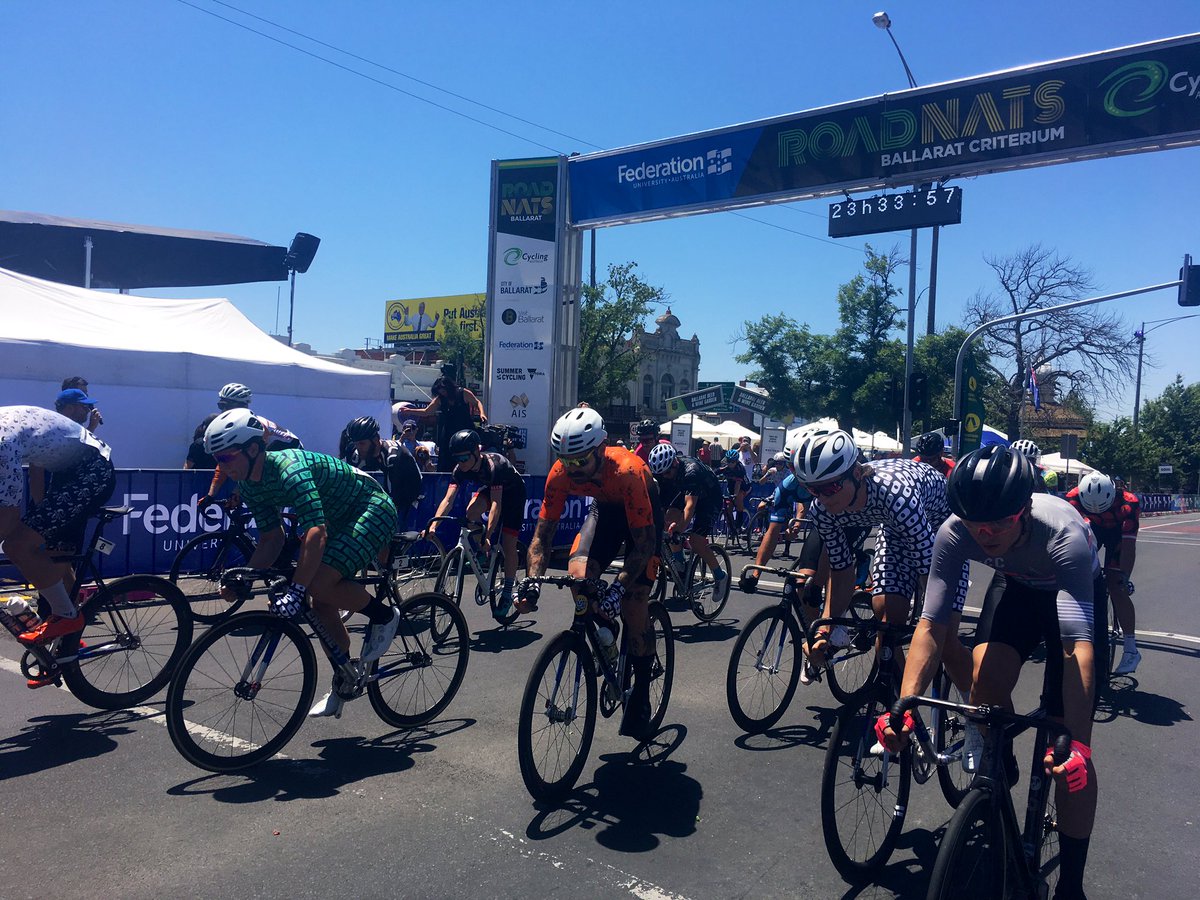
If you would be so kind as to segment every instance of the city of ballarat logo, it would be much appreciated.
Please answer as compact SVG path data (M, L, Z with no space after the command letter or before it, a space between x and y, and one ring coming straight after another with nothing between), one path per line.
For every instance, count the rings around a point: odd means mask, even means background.
M517 319L517 314L515 310L511 308L507 308L502 312L501 319L505 325L511 325L515 323Z

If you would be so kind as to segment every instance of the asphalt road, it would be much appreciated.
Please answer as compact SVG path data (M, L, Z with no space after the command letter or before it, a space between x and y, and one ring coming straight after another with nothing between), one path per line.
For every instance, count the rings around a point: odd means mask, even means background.
M823 684L801 689L777 729L755 738L740 735L727 710L723 683L731 645L743 619L771 599L735 593L719 622L700 626L686 610L672 611L677 637L677 677L664 728L652 753L630 754L634 742L616 735L616 720L601 720L579 788L563 805L547 809L530 802L517 768L515 724L525 676L543 639L569 625L572 610L565 595L544 597L539 614L499 631L480 607L466 609L474 640L465 686L442 719L418 731L394 731L378 720L365 700L349 705L342 719L308 722L281 757L245 774L219 777L194 769L175 752L162 725L161 697L138 712L97 713L57 688L28 691L16 670L17 644L5 640L0 651L0 838L9 861L0 874L0 898L79 894L135 898L397 896L641 898L922 896L938 838L951 813L933 782L914 786L904 836L876 884L852 889L826 859L817 804L822 760L835 705ZM1125 679L1092 740L1101 780L1099 817L1089 865L1090 898L1178 898L1194 894L1197 837L1200 729L1192 716L1200 673L1200 623L1195 586L1200 579L1200 516L1148 519L1143 525L1135 574L1142 665L1135 677ZM1021 703L1032 703L1041 671L1033 667L1023 680ZM977 607L985 576L979 572L968 607Z

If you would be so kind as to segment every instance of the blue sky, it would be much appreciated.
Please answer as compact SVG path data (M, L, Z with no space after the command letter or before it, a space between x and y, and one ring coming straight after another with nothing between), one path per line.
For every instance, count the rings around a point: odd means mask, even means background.
M882 3L918 82L926 84L1196 31L1195 0L1018 2L721 3L417 3L293 0L232 0L232 6L571 137L498 115L251 19L214 0L187 1L513 133L507 135L305 55L174 0L77 3L58 0L10 0L0 6L6 49L0 60L9 133L0 148L4 208L233 233L285 244L297 230L321 236L321 250L297 289L296 338L327 351L381 337L383 304L390 298L469 293L485 290L489 160L624 146L903 89L903 69L887 36L870 22ZM1200 150L1186 149L964 180L964 223L942 230L938 295L939 324L957 322L962 301L993 282L983 258L1041 241L1091 268L1102 292L1172 280L1184 251L1200 257L1196 179ZM824 241L826 200L751 211L775 228L723 213L599 231L598 266L635 259L644 278L665 288L684 331L701 336L702 379L741 378L729 341L744 319L782 310L824 332L836 325L835 289L859 270L862 240ZM1200 381L1200 318L1159 328L1146 343L1159 364L1144 375L1143 396L1155 396L1177 373ZM276 284L151 293L229 297L260 327L275 330ZM1117 303L1131 325L1181 314L1172 293L1166 292ZM1132 384L1101 411L1131 413ZM876 247L907 246L907 234L870 237ZM920 284L927 284L928 232L922 232ZM287 287L283 287L280 324L286 328Z

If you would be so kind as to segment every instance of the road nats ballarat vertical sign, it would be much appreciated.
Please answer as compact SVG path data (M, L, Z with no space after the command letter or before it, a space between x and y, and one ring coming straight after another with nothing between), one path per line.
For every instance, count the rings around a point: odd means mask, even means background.
M558 158L500 161L493 164L493 241L488 303L490 358L488 377L489 418L491 422L517 426L526 438L526 449L522 454L529 472L539 473L549 471L548 441L552 412L551 380L553 371L558 260L556 240L561 212L559 200L559 159Z

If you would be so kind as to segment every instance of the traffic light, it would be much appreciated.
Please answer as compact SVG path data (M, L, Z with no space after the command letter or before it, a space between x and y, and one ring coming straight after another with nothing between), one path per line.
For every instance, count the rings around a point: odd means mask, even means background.
M1194 265L1190 264L1191 259L1190 255L1185 255L1185 264L1180 271L1180 281L1178 299L1178 305L1188 307L1200 306L1200 265Z
M914 419L928 417L930 410L930 401L928 379L924 373L914 371L911 375L909 395L911 411Z
M903 383L903 376L896 374L890 376L888 391L888 408L894 416L896 421L900 421L902 417L904 400Z

